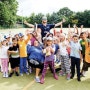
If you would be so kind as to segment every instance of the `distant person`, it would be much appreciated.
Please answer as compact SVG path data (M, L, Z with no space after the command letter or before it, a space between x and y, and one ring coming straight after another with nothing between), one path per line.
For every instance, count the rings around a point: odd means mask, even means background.
M51 29L58 26L62 25L63 22L65 22L64 18L61 22L60 22L56 24L47 24L47 18L48 17L44 16L42 18L42 24L37 24L37 31L40 30L41 30L41 34L42 38L46 36L46 34L50 33L50 29ZM30 27L34 28L34 25L33 24L29 24L29 23L25 21L24 24L28 25Z

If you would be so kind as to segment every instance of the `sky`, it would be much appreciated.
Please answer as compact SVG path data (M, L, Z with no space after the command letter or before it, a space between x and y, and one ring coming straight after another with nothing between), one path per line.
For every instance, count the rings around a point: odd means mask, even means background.
M19 4L18 7L17 15L24 16L29 16L33 13L37 14L40 13L45 14L50 13L50 14L54 12L56 12L65 7L67 7L71 10L76 12L81 11L79 12L86 10L90 10L90 2L89 4L90 0L17 0Z

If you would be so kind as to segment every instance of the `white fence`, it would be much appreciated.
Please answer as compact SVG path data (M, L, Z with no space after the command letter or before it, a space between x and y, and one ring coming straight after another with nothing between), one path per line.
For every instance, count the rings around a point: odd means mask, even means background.
M18 29L0 29L0 38L1 38L5 35L10 35L8 34L15 35L17 33L21 33L25 34L25 32L27 29L33 31L33 28L20 28ZM69 29L68 29L69 28L63 28L63 32L66 33L67 33ZM83 28L83 31L87 31L87 29L90 33L90 28ZM62 30L59 28L55 28L56 31ZM71 30L73 31L75 29L73 28L70 29ZM51 30L51 31L52 32L54 29ZM80 30L80 28L77 29Z

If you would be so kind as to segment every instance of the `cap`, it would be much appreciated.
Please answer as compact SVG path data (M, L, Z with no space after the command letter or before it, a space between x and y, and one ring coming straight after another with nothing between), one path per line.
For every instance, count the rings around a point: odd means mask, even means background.
M19 33L19 37L23 37L24 35L21 33Z
M4 35L4 39L10 38L10 36L8 35Z
M7 40L4 38L1 39L2 42Z
M52 41L54 39L51 37L47 37L47 41L48 40Z
M43 15L42 20L47 20L47 18L48 17L44 16Z

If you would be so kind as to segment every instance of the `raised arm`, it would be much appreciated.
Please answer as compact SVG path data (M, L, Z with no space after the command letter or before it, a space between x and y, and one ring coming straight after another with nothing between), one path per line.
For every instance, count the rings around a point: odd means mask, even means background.
M24 24L32 28L34 28L34 25L29 23L26 21L24 21Z
M55 24L55 27L62 25L65 21L65 19L64 19L60 22Z

